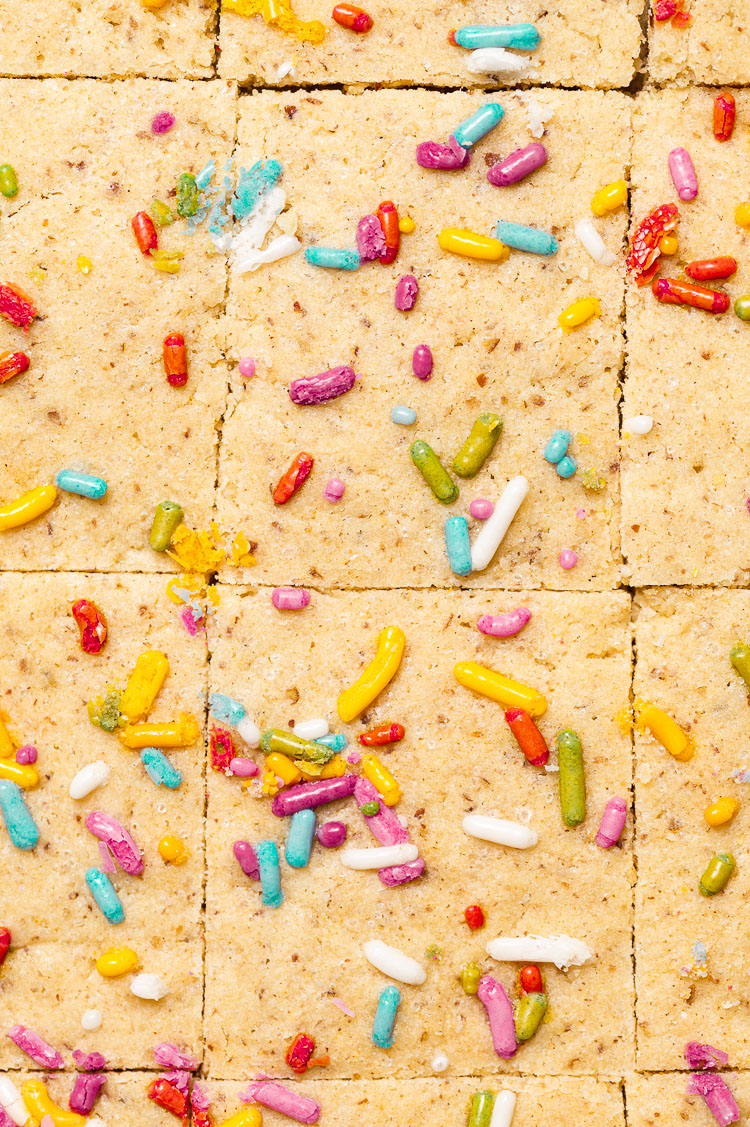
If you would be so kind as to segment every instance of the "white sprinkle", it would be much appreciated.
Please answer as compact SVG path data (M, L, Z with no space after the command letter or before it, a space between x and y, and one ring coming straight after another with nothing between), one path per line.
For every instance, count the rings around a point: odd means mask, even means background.
M230 249L230 259L231 265L247 251L260 248L266 236L271 229L286 203L286 192L277 186L261 196L253 207L242 220L240 229L232 239Z
M496 47L473 49L466 60L466 66L468 71L473 74L490 74L525 75L535 69L532 59L524 56L514 54L502 48Z
M296 723L293 732L303 739L310 740L316 740L324 736L328 735L330 730L328 721L324 718L320 718Z
M464 817L462 825L465 833L472 837L520 849L526 849L538 843L538 834L534 829L511 820L501 819L479 814L469 814Z
M103 1018L101 1012L96 1009L89 1009L84 1012L81 1017L81 1027L87 1031L96 1031L101 1027Z
M494 1103L489 1127L510 1127L513 1117L517 1098L514 1092L507 1090L501 1090L496 1095Z
M590 219L584 218L576 221L574 229L576 236L590 256L600 265L611 266L617 261L616 255L609 250Z
M365 943L363 949L366 958L373 966L384 974L398 981L412 985L422 985L426 979L426 971L422 965L396 948L390 946L379 940L373 940Z
M554 963L559 969L566 970L572 965L582 965L594 957L594 953L584 942L565 935L554 937L529 936L500 937L490 941L486 947L487 953L499 962Z
M431 1065L433 1071L440 1073L445 1072L449 1065L449 1059L444 1052L438 1052L432 1060Z
M295 236L283 235L272 241L266 249L262 251L250 250L234 263L232 268L234 273L241 274L255 271L262 265L272 263L295 253L301 249L302 244Z
M158 975L147 973L142 973L135 976L130 984L130 991L137 997L147 1000L158 1001L169 992L168 987Z
M75 800L83 798L108 781L112 770L109 765L102 761L96 761L80 769L69 785L69 796Z
M653 418L646 415L638 415L623 421L623 429L637 435L647 435L651 430L653 426Z
M295 64L294 60L287 60L278 66L276 73L277 80L280 80L291 74L292 76L294 73L294 68Z
M253 722L249 716L245 715L242 720L238 723L236 730L245 743L252 748L258 748L261 738L261 732L257 725Z
M8 1076L0 1075L0 1105L11 1119L20 1127L24 1127L29 1121L29 1114L18 1089Z
M491 515L484 523L471 548L471 565L473 571L482 571L490 564L510 525L529 490L529 482L524 476L520 475L511 479L507 484Z
M348 868L360 870L378 869L402 864L416 860L418 856L417 846L411 843L391 845L377 848L353 849L346 849L340 853L340 860Z
M549 107L542 107L533 95L529 94L522 100L528 113L528 126L532 136L538 139L542 137L544 133L544 123L554 115L554 111Z

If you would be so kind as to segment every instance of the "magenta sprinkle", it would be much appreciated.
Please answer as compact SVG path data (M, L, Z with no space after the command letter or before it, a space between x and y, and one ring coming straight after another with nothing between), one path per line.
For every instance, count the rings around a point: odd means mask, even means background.
M191 606L185 606L181 613L181 619L186 630L191 637L197 636L199 619L197 619L194 610Z
M191 1079L190 1073L184 1070L175 1070L161 1074L168 1082L177 1088L187 1097L189 1090L189 1083Z
M337 821L327 821L316 828L316 836L319 843L326 848L335 848L343 844L347 836L347 828L344 823Z
M19 764L28 765L34 764L37 760L38 756L37 748L32 745L24 745L17 750L15 754L15 759Z
M8 1032L8 1037L25 1053L45 1068L52 1069L59 1069L64 1067L64 1060L61 1054L46 1042L35 1032L21 1025L14 1025Z
M360 763L362 758L362 754L355 749L348 753L347 758L347 762L352 765L356 766Z
M374 815L363 815L368 827L376 838L382 845L387 846L406 843L410 841L409 833L401 824L394 812L380 800L380 796L371 782L362 776L358 776L355 783L353 793L359 807L371 802L379 802L379 812Z
M394 887L418 879L425 871L425 863L423 859L418 857L414 861L378 870L378 877L383 884L389 887Z
M674 149L669 153L668 162L670 173L676 190L681 200L688 202L694 200L698 193L698 184L697 177L691 157L685 149L680 147Z
M242 357L239 362L239 372L242 377L246 379L250 379L254 377L256 369L255 360L251 357Z
M433 357L430 346L423 344L417 346L414 350L412 358L412 369L415 376L419 379L425 381L430 380L433 369ZM750 497L748 500L748 507L750 512Z
M95 1051L87 1053L81 1050L74 1050L73 1055L73 1059L77 1069L84 1072L95 1072L106 1068L107 1064L107 1060L102 1053Z
M198 1068L199 1062L189 1055L182 1052L174 1043L162 1042L154 1046L154 1057L159 1065L166 1068L173 1068L192 1071Z
M548 154L544 145L536 142L521 149L516 150L501 162L492 166L487 173L487 179L493 186L508 186L519 182L546 162Z
M687 1085L687 1093L701 1095L715 1119L719 1127L728 1127L728 1125L740 1121L740 1110L730 1090L722 1077L714 1073L692 1073L689 1077Z
M208 1093L196 1082L193 1086L190 1095L191 1106L193 1110L207 1112L211 1102Z
M480 520L488 520L494 511L494 503L488 499L482 498L477 498L471 502L469 509L470 515L474 518Z
M272 814L278 817L290 816L299 810L314 808L348 796L353 793L358 776L349 774L343 776L299 784L289 788L275 797L271 805Z
M356 238L358 251L362 261L371 261L380 257L386 251L385 237L379 220L375 214L367 214L358 223Z
M244 1103L256 1102L304 1124L316 1124L320 1116L320 1106L316 1101L292 1091L274 1082L262 1080L251 1082L245 1091L239 1094L239 1099Z
M710 1070L726 1066L730 1056L725 1052L710 1045L693 1041L687 1043L685 1047L685 1057L689 1068L694 1069L700 1068Z
M248 758L244 757L234 757L229 764L229 770L232 775L245 778L257 776L260 772L260 768L255 762Z
M337 503L342 497L345 491L345 484L340 478L332 477L327 483L323 493L324 499L332 503Z
M403 275L399 280L396 286L395 297L395 308L401 311L409 311L414 308L419 291L419 286L416 278L412 275Z
M485 975L480 979L477 995L487 1011L495 1054L502 1059L509 1059L515 1056L517 1047L513 1009L509 998L502 984L489 975Z
M462 148L451 135L447 145L429 141L418 144L416 151L416 159L419 166L426 169L441 170L456 170L467 166L470 160L470 154L469 150Z
M526 607L521 607L509 612L497 616L485 615L481 616L477 623L478 630L484 634L499 637L511 637L517 635L525 627L532 617L531 613Z
M289 390L289 395L293 402L299 405L314 405L329 401L349 391L354 385L357 375L351 367L343 365L313 376L305 377L292 381Z
M86 826L93 835L103 841L109 848L115 860L124 871L132 875L138 875L143 872L144 865L139 848L130 834L116 819L105 813L98 811L93 811L86 817Z
M151 129L154 134L161 135L170 131L173 127L175 123L175 117L171 112L165 111L161 111L154 116L151 123Z
M622 835L625 826L627 815L627 804L621 797L614 797L607 802L595 840L597 845L607 850L618 843Z
M253 846L249 842L240 840L235 842L233 846L233 853L241 868L244 874L254 880L260 880L260 870L256 852Z
M15 1121L11 1119L3 1107L0 1104L0 1127L16 1127ZM54 1127L54 1123L52 1121L52 1127ZM43 1126L47 1127L47 1125Z
M310 604L310 595L307 590L300 588L281 587L273 589L272 596L272 602L274 607L279 610L298 610L303 609Z
M87 1115L92 1110L102 1087L107 1083L107 1076L101 1073L89 1073L77 1075L69 1100L69 1106L71 1110L82 1115Z
M578 555L574 550L566 548L560 552L559 561L561 567L566 570L570 570L574 568L578 561Z

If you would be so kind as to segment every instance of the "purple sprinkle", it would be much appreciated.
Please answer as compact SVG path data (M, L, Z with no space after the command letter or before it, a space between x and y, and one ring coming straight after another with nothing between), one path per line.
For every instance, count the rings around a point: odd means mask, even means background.
M340 479L336 477L331 477L328 482L323 493L324 499L332 503L339 502L345 491L345 483Z
M419 286L416 278L412 275L403 275L399 280L396 286L395 297L395 308L401 311L409 311L414 307L419 291Z
M565 548L560 552L559 561L561 567L566 570L570 570L575 567L578 561L578 555L573 549Z
M702 1096L715 1119L719 1127L727 1127L732 1123L738 1122L740 1118L739 1108L730 1090L722 1077L714 1073L693 1073L689 1076L687 1087L687 1094L698 1094Z
M245 875L256 881L260 879L260 871L256 852L253 846L247 841L236 841L233 846L233 851L236 859Z
M451 136L447 145L429 141L418 144L416 151L417 164L426 169L449 170L455 170L463 168L470 162L470 152L459 145L455 138Z
M318 826L316 830L316 836L319 843L326 848L334 848L343 844L347 836L347 828L344 823L336 821L328 821Z
M357 376L351 367L343 365L319 374L294 380L290 385L289 394L293 402L299 405L313 405L323 403L338 397L347 392L354 386Z
M251 357L242 357L239 363L239 372L242 377L246 379L250 379L254 377L256 368L254 359Z
M378 870L378 877L383 884L388 887L393 887L419 879L425 871L425 861L419 857L414 861Z
M487 179L493 186L508 186L518 182L543 165L547 159L547 150L542 144L535 142L521 149L516 150L502 161L492 166L487 173Z
M527 624L532 616L530 611L524 607L520 607L514 610L501 615L482 615L476 624L478 629L482 634L500 637L511 637L517 635Z
M385 238L381 224L377 216L373 214L367 214L358 223L356 238L358 251L362 261L371 261L381 256L386 250Z
M229 764L229 769L232 775L245 778L257 776L260 772L260 769L256 763L250 759L245 757L234 757Z
M491 516L494 510L494 503L488 499L478 498L471 502L469 509L471 516L479 520L486 520Z
M199 1062L189 1055L182 1052L174 1043L160 1042L154 1048L154 1056L158 1064L163 1067L180 1069L192 1071L198 1068Z
M102 1053L96 1051L87 1053L81 1050L74 1050L73 1057L77 1069L84 1072L95 1072L106 1068L108 1062Z
M92 1110L102 1088L106 1083L107 1079L106 1075L99 1073L78 1074L69 1099L69 1106L72 1111L86 1116Z
M271 805L271 811L277 817L291 816L299 810L313 808L352 795L358 777L352 773L342 776L326 779L320 779L313 782L298 784L286 789L274 798Z
M161 135L170 131L173 127L175 123L175 117L171 112L165 111L161 111L154 116L151 125L151 129L154 134Z
M689 1069L696 1069L701 1068L710 1070L726 1066L730 1056L725 1052L707 1044L691 1041L685 1045L685 1056Z
M37 749L32 745L24 745L17 750L15 756L16 761L20 764L27 765L33 764L37 761L38 755Z
M46 1042L35 1032L21 1025L14 1025L8 1032L8 1037L25 1053L45 1068L52 1069L59 1069L64 1067L64 1060L61 1054Z
M414 375L421 380L426 381L431 378L433 367L433 358L431 350L428 345L422 344L417 346L414 350L412 358L412 367ZM750 512L750 497L748 500L748 507Z

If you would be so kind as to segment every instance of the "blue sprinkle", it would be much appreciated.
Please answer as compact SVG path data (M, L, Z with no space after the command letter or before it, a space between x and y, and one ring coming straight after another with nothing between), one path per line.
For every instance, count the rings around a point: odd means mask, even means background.
M148 775L155 784L164 786L172 790L179 788L183 778L182 772L173 766L161 750L154 747L150 747L142 749L140 757Z
M403 405L397 405L392 409L391 418L394 423L407 426L414 424L417 418L417 412L413 409Z
M544 452L544 458L552 464L556 464L566 455L569 445L572 440L572 433L566 430L556 430L547 443Z
M295 812L291 817L286 844L285 855L287 863L294 868L302 868L307 866L310 859L315 831L316 817L313 809L305 809Z
M79 471L63 469L59 471L55 478L57 486L63 491L92 499L100 499L107 493L108 485L105 480L95 475L87 474Z
M496 236L501 242L514 249L544 256L553 256L557 254L559 246L557 239L551 234L536 228L501 220L497 223Z
M273 188L282 175L282 166L277 160L270 160L264 163L260 160L248 171L241 167L230 208L235 218L242 219L251 211L260 198Z
M444 533L446 548L450 565L454 574L464 576L470 573L472 567L468 523L464 516L451 516L445 522Z
M209 697L210 711L218 722L227 724L231 727L236 728L246 714L246 710L240 702L221 693L211 693Z
M541 40L540 34L533 24L527 23L523 24L499 26L477 25L471 25L460 28L455 33L455 41L459 46L469 49L473 49L489 47L505 47L528 50L534 50L538 47Z
M98 868L92 867L86 871L85 878L94 899L107 921L114 925L122 923L125 918L125 913L121 902L107 874Z
M380 996L373 1024L372 1035L372 1041L378 1048L389 1049L393 1043L393 1030L397 1012L401 999L400 991L395 986L388 986L383 991Z
M205 190L211 182L215 169L215 162L212 158L196 176L196 185L199 190Z
M470 148L497 126L505 114L503 107L499 103L491 102L485 104L466 119L453 131L453 137L462 148Z
M1 779L0 784L0 810L12 843L17 848L21 850L32 850L39 840L39 832L34 820L25 803L21 789L18 785L10 780Z
M314 246L305 249L305 258L309 264L323 268L354 271L359 268L361 259L358 251L342 248Z
M281 888L279 862L277 844L272 841L259 841L255 848L259 866L262 889L261 902L266 906L276 908L280 907L284 899L284 894Z
M577 465L573 458L567 455L557 463L556 468L558 475L564 479L569 479L576 473Z
M348 742L346 736L342 733L329 733L331 734L317 738L314 742L322 744L338 752L346 748Z

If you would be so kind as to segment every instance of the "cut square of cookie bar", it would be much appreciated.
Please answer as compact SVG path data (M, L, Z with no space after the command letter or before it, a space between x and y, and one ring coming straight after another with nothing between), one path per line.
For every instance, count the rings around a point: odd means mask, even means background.
M517 1097L513 1119L514 1127L537 1127L548 1122L550 1106L554 1106L568 1121L599 1127L621 1127L624 1121L621 1091L616 1083L585 1077L503 1077L497 1080L448 1079L372 1080L356 1078L343 1081L316 1080L309 1078L285 1085L321 1105L321 1119L335 1127L355 1122L364 1127L398 1127L405 1123L417 1123L430 1116L450 1122L460 1122L467 1116L472 1097L477 1090L513 1092ZM237 1096L248 1087L245 1079L210 1080L204 1087L211 1099L211 1113L217 1116L228 1116L245 1107ZM264 1122L276 1127L285 1121L278 1113L262 1108Z
M628 365L624 389L622 459L622 544L633 584L668 583L747 583L748 563L742 535L748 489L746 464L750 441L746 412L738 408L748 376L748 327L730 310L722 315L657 302L650 290L631 282L627 297ZM731 303L750 288L747 258L748 234L735 224L735 207L745 199L750 160L740 128L728 143L717 143L712 132L713 92L705 90L644 92L636 101L634 121L633 192L633 226L657 206L669 202L679 204L678 255L663 260L660 276L676 277L685 263L718 255L733 255L740 265L736 274L726 282L703 283L728 293ZM668 154L675 147L685 147L691 155L700 184L695 202L679 202L668 169ZM646 437L628 433L627 419L641 414L653 417L654 427ZM736 90L738 121L750 110L750 94Z
M750 63L746 42L747 27L744 9L726 5L720 0L693 0L685 5L693 20L688 28L673 27L670 22L656 23L651 15L649 38L648 70L651 78L658 83L688 86L695 84L747 84L750 80Z
M744 931L739 925L749 879L743 862L748 820L742 770L750 766L745 750L750 729L747 687L730 664L730 648L739 641L746 641L750 594L744 591L649 590L636 596L635 638L637 655L633 692L668 712L692 738L696 750L690 761L677 761L649 734L636 734L636 791L638 882L636 890L636 956L639 1067L646 1068L685 1068L684 1045L689 1039L714 1044L730 1053L732 1067L746 1067L750 1057L750 1041L745 1017L750 981ZM712 858L719 852L730 853L738 865L723 891L711 897L702 896L697 885ZM730 822L711 829L704 818L705 808L724 795L736 798L740 810Z
M687 1121L698 1127L713 1127L716 1121L701 1095L688 1095L686 1091L688 1080L685 1073L665 1073L657 1075L632 1074L625 1079L625 1090L629 1122L635 1127L680 1127ZM725 1080L740 1108L741 1118L745 1117L750 1106L750 1074L735 1071L725 1075ZM725 1040L721 1043L731 1051L731 1046Z
M513 4L504 2L490 6L481 0L449 4L436 10L425 3L367 9L375 24L367 34L356 34L337 25L331 18L331 7L318 0L296 0L291 6L300 19L320 21L327 30L322 43L303 43L264 22L259 16L246 18L224 4L221 15L219 73L224 77L270 85L294 85L298 83L383 83L452 86L513 84L519 80L565 86L602 87L628 87L634 76L640 49L639 6L632 0L618 0L610 9L593 9L576 0L567 0L546 12L526 0ZM513 52L532 64L520 74L472 74L468 67L470 52L449 43L449 32L467 25L512 24L533 22L542 38L538 50Z
M208 529L214 515L217 442L216 421L221 417L227 393L227 365L223 359L221 322L209 318L196 322L192 319L184 325L188 359L188 380L183 388L169 386L164 370L162 340L176 325L172 318L151 325L147 342L140 327L97 348L82 340L75 354L62 359L43 341L32 351L30 369L2 387L0 421L3 476L1 500L4 504L38 486L53 482L60 470L76 469L105 479L108 493L99 501L58 490L55 506L30 523L0 532L0 567L23 569L178 571L178 566L166 552L155 552L148 544L156 507L166 499L183 505L185 523L195 529Z
M3 319L0 346L13 350L40 343L64 359L76 355L84 341L95 351L120 343L132 328L140 326L144 338L159 348L162 342L153 336L163 317L171 320L175 330L184 327L188 312L193 320L217 310L224 300L226 263L202 228L190 237L184 218L159 230L160 248L185 252L178 275L159 272L139 249L130 224L135 214L150 207L155 196L175 207L173 192L181 172L197 172L212 158L221 167L232 152L235 123L235 90L227 83L128 81L114 83L5 80L1 92L6 109L0 128L0 143L5 158L15 167L19 185L17 196L2 203L3 281L26 289L40 313L26 335ZM175 126L163 136L152 133L151 120L162 110L174 114ZM81 273L79 258L89 259L89 273ZM37 129L39 120L46 122L47 132Z
M262 729L326 715L335 731L345 728L350 742L345 755L364 750L355 735L371 725L398 720L406 727L405 739L379 755L403 790L398 807L428 869L424 879L394 889L383 886L375 874L345 869L337 852L316 845L308 868L292 870L283 859L287 825L238 781L209 771L206 1038L213 1076L258 1070L289 1075L283 1054L294 1033L304 1028L332 1058L327 1075L429 1075L434 1054L445 1049L455 1072L484 1074L502 1068L535 1072L604 1072L630 1066L632 1038L630 841L607 853L592 842L601 812L613 794L629 797L630 745L613 723L617 702L629 687L629 601L622 595L527 593L521 597L533 614L524 634L502 644L475 631L478 615L509 607L494 594L394 592L317 595L301 615L282 614L271 607L269 592L222 588L222 603L210 625L211 689L240 700ZM508 1065L494 1056L484 1008L460 989L461 965L476 960L514 993L517 968L485 956L487 941L497 935L567 933L584 939L597 956L589 965L566 972L544 967L551 1002L550 1019ZM526 766L498 706L460 687L451 670L456 661L469 659L492 665L548 694L549 712L538 722L548 741L565 724L576 728L585 747L589 812L584 828L568 832L561 823L555 776ZM369 1040L377 998L389 980L366 963L361 944L378 938L419 960L428 969L426 985L404 987L394 1047L385 1054ZM343 726L335 716L335 699L371 659L378 633L388 624L399 624L407 638L406 655L392 684L357 722ZM258 886L243 875L231 852L235 840L275 840L280 850L284 904L277 910L261 906ZM478 841L462 833L462 818L471 810L533 824L540 842L528 853ZM352 848L377 845L351 798L318 810L318 821L343 820ZM462 911L473 902L483 906L488 925L470 933ZM606 981L609 1001L600 1022L586 1020ZM256 951L251 979L242 974L248 950ZM337 1008L337 999L354 1012L354 1018Z
M213 74L215 16L213 6L203 0L172 0L167 7L155 12L135 3L118 3L114 6L101 0L80 7L72 0L52 0L36 18L21 18L13 0L3 0L0 4L0 29L3 44L0 65L3 74L21 76L87 76L107 78L146 75L157 78L209 77Z
M164 1127L168 1113L147 1097L147 1088L154 1078L154 1072L135 1071L130 1073L108 1072L106 1081L90 1114L92 1123L104 1123L108 1127L131 1127L136 1123L141 1127ZM60 1073L48 1073L44 1079L49 1096L59 1108L67 1110L68 1103L75 1081L75 1074L64 1072ZM15 1072L10 1074L10 1079L19 1091L26 1080L39 1081L39 1073ZM80 1046L86 1051L91 1051L88 1045L83 1045L84 1040L91 1039L95 1044L96 1034L82 1035Z
M481 410L507 411L505 432L483 474L464 486L462 497L497 496L508 477L528 472L539 517L512 559L515 526L504 548L512 554L486 572L481 582L518 586L612 586L616 582L618 545L611 518L617 503L616 403L622 344L619 320L623 282L615 269L595 266L571 231L600 183L621 175L627 163L629 110L620 95L545 92L537 95L554 117L548 124L550 161L524 184L501 190L487 183L482 157L490 147L501 154L531 139L519 95L503 98L508 114L463 173L435 173L418 168L414 156L419 119L432 122L427 131L442 137L481 102L476 96L381 90L350 98L337 93L300 98L290 120L279 95L265 94L242 100L239 160L249 163L265 153L282 160L285 184L303 243L352 244L359 216L390 196L418 222L415 234L402 237L400 258L392 268L368 263L354 273L317 269L298 255L253 274L231 278L229 332L235 357L254 356L259 383L282 384L276 408L254 404L255 384L226 418L220 476L219 514L230 522L243 515L251 497L254 511L270 510L270 490L295 452L310 449L326 470L344 478L349 491L338 507L319 500L326 480L319 480L313 503L311 487L271 519L273 554L287 572L304 541L304 569L315 568L328 583L366 585L386 581L373 575L371 560L379 555L383 513L395 518L399 540L410 524L420 536L387 572L390 583L441 583L443 514L407 459L410 442L425 437L449 463ZM550 260L518 253L499 266L459 258L437 249L438 231L450 223L490 232L500 214L517 222L536 223L560 234L560 255ZM352 365L363 380L347 397L317 408L292 407L286 394L291 379L344 363ZM567 426L581 439L572 448L581 468L594 469L608 488L595 496L561 481L540 455L549 436L557 426ZM254 415L262 410L274 431L281 408L288 440L281 466L263 467L264 454L245 440ZM594 292L601 300L602 316L565 337L556 319L570 301ZM563 136L583 127L584 119L602 124L597 151L573 162ZM396 279L411 272L422 285L415 309L406 315L393 308ZM427 342L436 360L432 380L423 384L412 375L412 350ZM371 162L362 170L350 166L352 138L372 129ZM419 409L419 426L398 431L387 419L399 401ZM621 211L601 223L613 247L619 246L626 218ZM581 564L575 572L563 572L557 558L563 546L580 547ZM314 513L317 543L323 538L336 548L311 555L308 533ZM330 190L340 202L336 217L321 202ZM348 511L356 503L356 541L347 532ZM384 434L404 448L392 461ZM263 443L267 458L277 454L278 440ZM311 197L297 190L314 174ZM373 406L368 410L356 402L365 393ZM261 570L245 579L272 578ZM319 429L321 447L309 449ZM298 438L289 427L298 418ZM369 388L382 392L377 404Z

